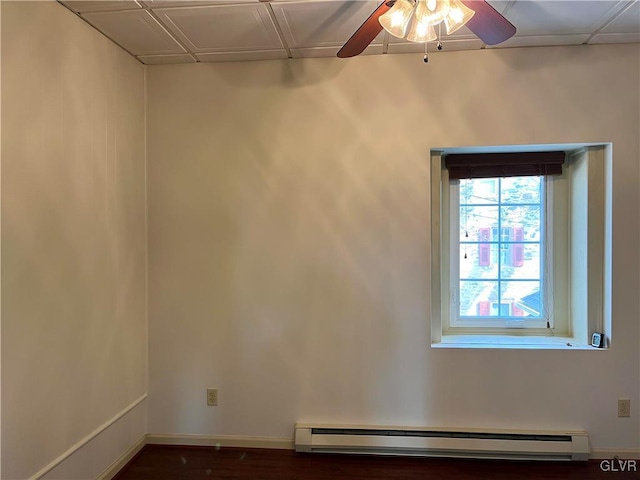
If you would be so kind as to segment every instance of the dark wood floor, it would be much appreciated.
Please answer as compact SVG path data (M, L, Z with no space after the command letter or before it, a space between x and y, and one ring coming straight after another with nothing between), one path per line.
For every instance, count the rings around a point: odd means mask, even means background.
M485 479L494 480L546 479L569 480L585 480L598 479L607 480L640 479L640 472L602 471L599 460L580 462L507 461L405 457L390 457L355 455L301 454L286 450L160 446L148 445L116 476L114 480L282 480L338 480L345 479L368 480L422 480L427 479L450 480Z

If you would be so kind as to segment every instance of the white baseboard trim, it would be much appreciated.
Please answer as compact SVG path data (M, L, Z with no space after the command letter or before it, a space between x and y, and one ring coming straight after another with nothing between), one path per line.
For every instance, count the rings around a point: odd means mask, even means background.
M209 435L187 434L149 434L147 437L147 444L164 445L197 446L253 448L282 449L293 450L294 448L293 438L273 437L237 436L231 435Z
M94 439L108 428L114 424L132 410L145 400L146 400L149 395L145 393L120 412L73 445L62 454L33 475L31 476L31 480L36 480L40 479L84 446Z
M99 476L96 480L111 480L130 460L134 458L147 443L147 436L143 435L136 444L135 444L124 453Z
M640 460L640 449L592 449L590 459L598 460L605 459L612 459L617 456L621 459L636 459Z

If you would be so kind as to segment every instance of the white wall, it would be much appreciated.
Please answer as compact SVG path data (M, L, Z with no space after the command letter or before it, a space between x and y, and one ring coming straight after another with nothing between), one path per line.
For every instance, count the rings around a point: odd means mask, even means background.
M588 430L594 450L639 451L639 407L628 420L616 418L617 397L630 397L633 405L640 406L638 222L639 190L640 68L639 45L495 50L435 54L426 66L419 54L370 57L148 67L147 71L150 292L150 433L291 437L295 421ZM429 345L429 151L433 147L613 141L613 348L608 351L432 350ZM219 407L205 407L205 387L219 387Z
M53 467L47 478L85 478L99 474L146 433L147 345L146 299L145 138L144 67L56 2L2 2L2 13L2 361L2 478L23 479ZM140 399L137 407L119 419L119 414Z

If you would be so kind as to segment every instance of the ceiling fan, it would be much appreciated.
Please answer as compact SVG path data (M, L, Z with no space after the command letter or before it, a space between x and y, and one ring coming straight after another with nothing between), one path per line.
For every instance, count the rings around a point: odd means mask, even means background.
M512 37L516 31L516 27L484 0L385 0L365 21L337 53L337 57L344 58L356 56L363 52L385 27L392 35L403 38L414 12L416 17L413 21L413 40L410 33L407 38L411 41L419 41L423 42L435 40L433 28L433 23L443 22L449 10L449 4L455 3L467 13L462 22L454 28L464 25L486 44L491 45L499 44ZM421 27L417 18L421 9L425 15L440 12L422 26L424 31L415 35L415 29ZM390 30L390 22L395 22L399 19L403 23L400 29ZM447 24L448 33L452 33Z

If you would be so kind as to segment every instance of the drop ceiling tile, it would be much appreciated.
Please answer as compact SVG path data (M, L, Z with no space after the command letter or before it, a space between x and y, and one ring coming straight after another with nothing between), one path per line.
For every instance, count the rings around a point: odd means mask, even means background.
M147 12L143 10L134 11L89 13L82 15L87 21L118 44L134 55L144 55L163 54L184 53L185 51L179 43Z
M289 48L340 46L345 43L378 6L380 2L375 0L345 1L315 0L307 1L276 1L271 3L272 8ZM382 33L375 38L372 44L381 44L384 37Z
M611 34L598 34L593 37L589 42L589 44L605 44L628 43L640 43L640 33L613 33Z
M119 10L133 10L143 8L136 0L61 0L60 3L77 13Z
M477 38L473 39L467 39L457 40L452 38L448 40L445 36L442 40L443 49L440 51L437 50L436 42L429 42L428 47L428 53L445 53L451 51L478 50L482 48L483 42ZM402 53L424 53L424 44L420 43L404 42L406 43L389 43L387 53L391 54Z
M519 0L487 0L487 4L488 2L495 10L504 15L508 10L513 3ZM547 1L549 0L544 0Z
M541 46L580 45L585 43L589 39L590 35L588 34L575 34L573 35L551 35L529 36L515 36L500 44L486 47L491 49L500 48L526 47Z
M603 28L600 33L612 34L615 33L640 33L640 2L636 1L634 2L629 2L623 12Z
M506 16L517 29L517 35L521 36L556 35L565 35L589 33L593 33L621 10L626 2L622 2L607 0L555 0L553 1L517 1L509 8Z
M287 52L283 49L281 50L268 50L252 51L230 52L199 53L195 55L199 61L207 63L210 62L222 62L245 61L264 60L287 59Z
M192 63L196 63L196 61L191 55L185 54L177 54L173 55L142 55L137 57L141 62L148 65L167 64L177 64Z
M387 51L388 54L394 54L417 53L424 53L424 44L413 43L409 42L405 42L401 43L389 43Z
M271 50L279 49L283 47L274 24L264 4L254 4L202 6L180 8L154 9L158 17L176 37L183 41L192 52L221 52Z
M443 47L441 51L443 53L450 51L477 50L481 49L484 44L481 40L474 36L473 38L464 38L458 39L452 36L453 37L444 37L441 41ZM431 52L438 51L436 42L430 42L428 45L428 51Z
M335 46L331 47L311 47L291 49L292 58L307 58L330 57L335 57L341 46ZM383 53L383 45L379 44L380 45L371 45L364 50L360 55L374 55Z

